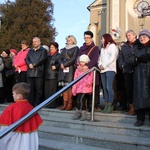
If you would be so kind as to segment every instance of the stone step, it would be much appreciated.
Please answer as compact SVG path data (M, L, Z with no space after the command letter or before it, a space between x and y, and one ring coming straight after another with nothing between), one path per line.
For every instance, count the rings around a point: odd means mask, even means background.
M70 143L66 142L62 142L57 140L52 140L41 138L39 138L39 146L40 144L39 150L112 150L114 149L110 149L99 147L91 146L79 144Z
M114 122L127 123L131 123L131 124L135 123L136 117L137 116L130 116L120 112L115 112L111 114L106 114L98 112L95 112L94 115L94 120L97 121ZM43 109L39 111L39 112L41 116L52 117L50 116L58 118L60 117L61 118L69 118L71 119L75 111L76 110L68 111L62 111L58 109L51 109L43 108ZM2 104L0 105L0 109L2 112L7 105L8 107L8 104ZM87 118L89 121L91 117L91 113L87 113Z
M128 150L126 149L133 150L137 149L142 150L149 150L150 148L150 141L149 143L150 138L138 137L134 136L122 135L118 135L109 133L93 132L89 131L77 130L61 128L46 126L41 126L39 132L39 137L43 139L44 138L46 137L46 139L54 140L64 142L78 144L93 146L98 147L111 149L118 150Z
M125 114L127 113L123 113L118 111L114 111L114 112L110 114L106 114L99 112L95 112L94 115L94 120L96 121L113 122L125 123L129 123L133 125L136 121L136 115L133 116L129 115ZM75 110L67 111L62 111L58 109L46 109L44 108L39 112L41 116L45 116L49 118L49 117L64 118L69 118L70 118L70 120L75 112ZM145 121L145 124L149 125L149 119L147 114ZM91 118L91 113L87 112L87 120L90 120Z
M106 121L119 122L117 121L122 122L128 122L130 123L135 120L132 119L136 117L134 116L130 116L119 112L115 112L111 114L106 114L98 112L95 112L94 115L94 120L98 121L102 121L104 120ZM69 111L63 111L56 109L42 109L40 112L41 115L43 116L43 115L48 117L52 116L66 118L72 118L72 117L75 112L75 110ZM89 121L91 117L91 113L87 112L87 118Z
M124 135L124 134L129 136L133 136L144 137L150 138L150 122L148 126L147 124L141 127L134 127L133 124L127 123L114 122L98 121L94 122L90 121L87 121L73 120L69 118L61 118L42 116L43 121L44 119L43 125L46 126L56 127L79 130L90 131L102 133L109 133L113 134Z
M94 115L94 120L97 121L112 122L127 123L131 123L133 125L135 123L136 119L136 114L135 116L131 116L124 113L118 111L114 111L114 112L110 114L106 114L98 112L95 112ZM43 108L43 109L39 111L39 112L41 116L45 116L49 118L49 117L53 116L52 117L60 118L58 117L63 118L69 118L71 119L75 111L76 110L68 111L62 111L58 109L51 109ZM9 105L11 103L7 103L5 104L0 104L0 111L3 111L5 107ZM149 121L148 116L146 116L145 123L145 124L149 125ZM89 121L91 117L91 113L87 113L87 118Z
M7 106L11 104L12 103L3 103L5 104L0 104L0 110L3 111Z

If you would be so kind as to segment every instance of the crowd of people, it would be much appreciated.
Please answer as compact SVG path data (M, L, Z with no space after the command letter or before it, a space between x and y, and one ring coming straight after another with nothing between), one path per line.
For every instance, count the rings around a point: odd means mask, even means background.
M101 47L96 46L93 41L93 33L90 31L84 31L84 42L82 47L78 48L76 38L72 35L66 36L66 46L62 49L59 50L59 44L56 42L51 42L48 46L42 45L39 37L34 37L32 43L33 48L29 48L30 43L24 39L21 43L21 49L18 53L15 49L5 50L2 51L0 59L0 103L9 102L13 102L12 92L12 88L15 83L26 82L30 87L30 92L28 98L28 100L33 107L37 106L43 101L54 94L61 88L65 86L78 77L93 67L97 67L101 72L96 72L95 89L95 109L99 109L100 113L112 113L118 101L123 108L127 109L127 114L132 115L137 115L137 121L133 126L140 126L144 124L145 116L147 110L150 114L150 32L145 29L140 31L138 36L133 30L129 30L125 33L127 41L119 43L115 42L110 34L103 34L101 38ZM91 112L92 102L93 72L91 72L77 83L63 93L61 98L54 101L47 106L49 108L53 108L60 107L59 110L72 110L72 108L77 108L73 117L74 120L80 119L82 121L86 120L86 111ZM100 88L102 88L105 101L104 110L100 110Z

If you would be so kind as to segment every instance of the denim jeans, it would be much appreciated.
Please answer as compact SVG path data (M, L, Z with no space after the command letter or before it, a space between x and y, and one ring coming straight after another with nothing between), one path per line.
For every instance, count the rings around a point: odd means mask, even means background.
M104 92L105 102L111 102L112 104L114 97L113 83L115 75L115 72L112 71L108 71L104 73L101 73L101 79Z

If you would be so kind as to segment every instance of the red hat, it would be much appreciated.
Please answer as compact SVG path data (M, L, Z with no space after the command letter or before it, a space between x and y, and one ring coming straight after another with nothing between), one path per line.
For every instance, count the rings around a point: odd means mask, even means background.
M17 55L17 51L14 49L10 49L10 52L12 52L16 55Z

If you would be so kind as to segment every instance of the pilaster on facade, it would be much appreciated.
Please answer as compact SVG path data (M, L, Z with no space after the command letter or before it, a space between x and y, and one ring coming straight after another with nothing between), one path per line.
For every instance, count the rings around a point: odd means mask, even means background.
M102 8L98 11L98 15L101 15L103 13L107 13L107 9L106 8Z

